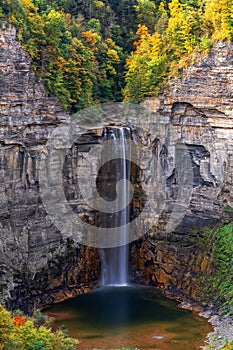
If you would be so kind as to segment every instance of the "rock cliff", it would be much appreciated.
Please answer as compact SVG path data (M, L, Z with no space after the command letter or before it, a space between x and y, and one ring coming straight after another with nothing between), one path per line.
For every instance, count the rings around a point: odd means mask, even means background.
M142 238L130 244L131 277L134 282L153 285L174 293L178 291L184 296L199 300L199 274L204 271L211 271L210 259L199 245L197 238L200 227L229 222L233 216L232 208L233 204L232 187L233 177L233 45L225 43L217 43L209 54L199 59L199 63L185 70L180 79L173 80L160 97L147 99L144 104L150 112L150 117L143 127L138 127L137 118L129 125L135 138L148 148L160 166L166 183L168 205L157 222L151 222L151 230ZM11 308L22 308L29 311L33 308L52 303L87 290L95 285L99 277L99 257L96 249L83 246L64 236L51 222L44 209L39 190L39 168L41 159L45 152L45 146L51 132L69 119L69 115L61 109L58 102L47 93L43 85L36 77L30 66L30 59L15 39L16 33L12 27L3 26L0 31L0 179L0 289ZM184 218L177 227L168 232L164 229L169 218L169 203L174 200L177 188L176 167L174 153L175 145L178 141L186 145L191 158L193 177L192 199L185 208ZM65 171L66 197L75 210L76 205L74 199L81 198L74 180L77 172L68 159ZM101 129L96 133L90 133L79 151L74 147L71 157L75 163L78 157L87 152L91 144L98 143L101 136ZM145 190L148 178L138 188L138 195ZM115 115L110 125L122 124ZM143 206L134 199L135 212Z
M81 246L63 237L56 227L50 222L42 203L39 190L39 163L44 152L47 139L52 130L69 118L68 114L60 107L58 102L46 92L44 86L36 77L30 66L30 59L16 40L16 30L9 26L5 25L0 30L0 175L0 290L7 299L9 308L22 308L28 311L32 308L58 301L87 289L98 280L98 256L96 250Z
M172 157L174 143L179 140L186 145L191 157L193 173L193 188L191 200L187 208L183 219L176 229L166 235L161 234L163 223L153 229L150 233L148 238L132 244L132 261L133 271L136 271L136 279L176 292L178 290L195 299L200 299L199 292L199 276L203 271L211 273L210 259L200 247L198 243L198 235L202 226L213 226L218 223L226 223L232 221L233 215L233 198L232 194L233 178L233 44L221 43L216 43L208 55L197 58L197 63L184 71L181 78L172 80L170 84L159 97L147 99L144 103L152 112L152 130L157 130L156 135L150 135L151 143L156 136L156 145L166 144L168 149L165 157L168 164L168 169L164 171L168 188L175 184L175 166ZM161 162L164 155L161 146L158 152ZM158 125L153 128L153 122Z

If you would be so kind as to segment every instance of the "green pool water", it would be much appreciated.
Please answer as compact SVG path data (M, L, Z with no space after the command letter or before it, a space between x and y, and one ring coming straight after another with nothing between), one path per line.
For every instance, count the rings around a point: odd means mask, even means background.
M155 289L143 287L108 287L95 290L87 294L81 295L51 307L46 313L55 318L55 327L64 325L70 335L76 338L80 341L78 349L119 349L124 347L141 349L166 350L190 350L199 349L204 343L206 336L212 329L206 320L188 311L178 309L176 302L166 299Z

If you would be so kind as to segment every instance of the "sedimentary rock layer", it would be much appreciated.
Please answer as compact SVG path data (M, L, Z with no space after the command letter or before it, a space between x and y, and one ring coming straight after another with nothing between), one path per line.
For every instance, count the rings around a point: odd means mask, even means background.
M165 234L161 234L169 219L165 210L164 220L158 221L151 231L148 238L132 244L132 269L137 280L156 285L166 289L178 290L195 299L200 299L199 292L199 275L204 272L210 273L210 259L197 241L201 226L213 226L219 223L223 224L232 221L233 198L232 194L233 184L233 45L226 43L217 43L206 57L197 57L197 63L183 71L181 79L174 79L159 97L146 99L145 104L152 114L150 128L153 132L142 137L149 139L149 143L155 144L157 155L162 164L166 164L163 175L166 179L167 191L167 198L172 200L172 189L176 189L178 179L176 175L177 171L174 156L175 145L179 143L185 144L189 153L192 164L193 187L190 202L180 200L180 210L185 210L185 216L178 226ZM166 152L163 151L163 145L166 145ZM184 194L183 198L187 199Z
M7 299L9 307L15 308L20 307L26 310L63 299L69 295L73 295L86 289L98 280L98 256L96 250L84 247L63 236L50 220L45 210L40 196L39 175L40 162L46 151L45 146L49 136L53 130L69 119L69 115L60 107L57 100L48 95L42 83L36 78L31 66L31 60L16 40L16 30L10 26L4 25L0 32L0 290ZM66 172L72 177L72 166L67 166ZM71 193L66 193L68 197L72 197Z
M149 157L144 158L142 171L134 169L133 172L140 183L133 183L137 189L132 205L132 217L139 216L145 204L140 202L140 198L151 200L156 205L148 219L149 228L145 235L144 225L138 227L142 238L132 243L130 249L131 277L133 281L145 284L151 284L170 291L177 291L194 299L199 299L199 273L211 271L211 260L199 244L197 239L200 227L229 222L232 218L233 197L232 193L233 171L233 85L233 45L218 42L207 56L198 58L199 62L184 71L181 79L173 80L160 97L147 99L144 104L148 113L145 119L137 112L130 116L128 125L131 129L134 141L144 147ZM48 95L42 83L36 77L30 66L30 59L15 39L16 33L14 28L4 25L0 32L0 215L0 290L7 300L9 307L29 309L46 305L87 290L95 284L99 276L99 259L97 250L89 247L82 246L69 235L59 231L51 221L46 212L40 194L39 171L41 160L47 154L46 143L53 130L66 123L70 117L59 105L57 100ZM84 137L83 143L72 147L64 164L64 189L66 198L73 210L77 213L82 199L77 185L78 161L81 157L83 164L88 164L88 152L93 144L100 142L102 131L101 127ZM176 154L180 155L184 147L189 156L188 168L191 166L192 191L188 201L179 182L179 170L186 171L185 163L177 162ZM99 222L99 216L84 207L83 212L89 222ZM109 121L110 125L122 125L122 120L111 106L110 111L114 112ZM175 219L172 215L174 209L182 213L176 225L171 224ZM155 172L149 169L153 164Z

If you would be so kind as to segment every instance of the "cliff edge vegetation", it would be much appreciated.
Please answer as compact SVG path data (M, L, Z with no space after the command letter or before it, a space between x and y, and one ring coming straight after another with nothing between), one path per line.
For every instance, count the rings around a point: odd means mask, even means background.
M64 107L74 112L80 109L97 103L106 102L110 100L118 101L123 100L138 102L148 96L152 96L159 93L168 80L179 73L182 68L192 63L197 52L206 53L215 41L232 40L233 26L233 0L174 0L170 1L150 0L87 0L0 0L0 17L15 25L18 29L18 38L33 60L33 68L45 82L48 90L60 99Z
M126 86L124 90L125 99L131 101L142 101L145 97L157 95L165 85L169 79L179 76L183 68L193 64L198 58L207 53L215 41L232 41L233 33L233 4L232 0L228 1L207 0L203 1L185 1L173 0L167 4L160 2L157 12L157 18L155 26L155 31L151 32L145 24L139 25L137 33L139 36L139 40L135 42L136 50L127 58L126 69Z

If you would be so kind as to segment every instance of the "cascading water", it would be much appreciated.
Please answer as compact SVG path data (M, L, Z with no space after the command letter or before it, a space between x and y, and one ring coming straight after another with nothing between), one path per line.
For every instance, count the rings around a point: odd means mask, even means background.
M124 286L128 284L128 244L127 246L128 238L128 230L126 225L129 221L130 211L129 203L130 193L130 179L131 173L130 168L131 164L126 158L130 151L130 143L126 141L130 136L130 128L120 128L104 129L104 139L113 139L112 156L113 160L115 152L120 158L115 159L114 166L112 166L111 173L109 181L113 181L115 185L121 180L129 180L123 182L121 189L121 200L123 209L120 210L119 200L116 200L114 213L111 217L104 215L102 220L105 227L118 227L119 232L123 233L124 240L123 245L112 248L105 248L100 250L101 264L101 284L104 286L114 285L115 286ZM116 192L115 191L112 187L112 192Z

